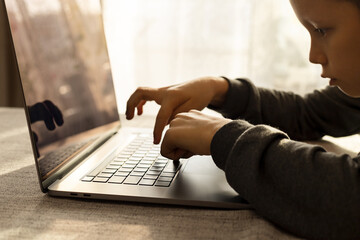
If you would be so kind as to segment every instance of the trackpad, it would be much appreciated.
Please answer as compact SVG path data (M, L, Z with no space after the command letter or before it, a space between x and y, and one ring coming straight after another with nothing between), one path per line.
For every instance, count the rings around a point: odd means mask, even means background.
M187 173L199 175L200 174L209 175L220 174L224 174L223 171L216 166L213 160L210 156L194 156L187 160L186 164L185 162L185 167L183 167L183 173Z

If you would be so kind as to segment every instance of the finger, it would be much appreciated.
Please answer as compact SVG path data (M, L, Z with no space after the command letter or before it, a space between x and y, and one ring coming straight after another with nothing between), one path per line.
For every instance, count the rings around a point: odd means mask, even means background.
M178 140L178 133L181 133L182 131L178 129L174 130L175 129L169 129L166 133L164 137L164 139L161 146L161 153L163 156L173 160L178 160L181 158L188 158L193 155L192 153L182 148Z
M163 156L167 158L174 160L172 161L177 161L181 159L181 158L186 159L192 157L194 154L186 150L180 149L174 149L173 151L167 152L162 152Z
M199 106L191 100L186 101L186 102L175 109L170 119L171 120L175 118L175 116L181 113L185 113L195 109L196 110L200 110L200 111L204 108L200 106Z
M162 142L160 150L161 155L167 158L174 160L179 160L172 157L173 149L174 149L171 138L172 132L173 131L172 129L168 129L164 136L163 142Z
M176 149L174 155L177 157L186 159L192 157L194 154L186 150L180 149Z
M126 118L128 119L132 119L134 116L134 112L136 107L143 101L150 101L154 100L158 102L159 102L160 95L158 89L146 88L138 88L130 97L127 102L126 113Z
M177 148L166 138L164 138L164 140L161 146L161 155L165 157L176 161L180 159L181 155L179 155L183 152L177 150Z
M168 123L171 115L172 115L172 110L171 106L167 105L163 105L160 109L156 117L156 118L153 135L154 135L154 144L156 144L160 143L163 130Z
M61 112L59 108L54 104L50 101L49 100L45 100L44 103L45 105L48 109L50 113L53 117L55 121L58 126L62 126L64 122L62 113Z
M137 111L138 115L142 115L143 111L143 106L144 106L146 102L147 101L144 100L140 101L140 102L137 107Z

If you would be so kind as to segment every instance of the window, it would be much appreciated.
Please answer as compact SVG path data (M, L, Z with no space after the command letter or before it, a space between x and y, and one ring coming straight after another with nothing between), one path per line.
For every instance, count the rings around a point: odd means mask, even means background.
M256 85L261 86L292 91L302 94L327 84L320 77L320 66L311 65L308 61L308 54L310 43L308 34L298 21L288 1L272 0L172 0L103 0L105 24L112 67L118 96L120 111L124 112L126 100L137 86L147 86L158 87L186 81L203 76L211 76L246 77L252 80Z

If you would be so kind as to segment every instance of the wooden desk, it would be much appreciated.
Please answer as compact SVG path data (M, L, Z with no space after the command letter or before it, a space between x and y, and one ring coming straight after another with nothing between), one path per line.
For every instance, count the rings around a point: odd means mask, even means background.
M250 210L219 210L174 206L147 204L101 201L60 198L54 198L42 193L39 187L24 113L22 109L10 108L0 108L0 230L0 239L117 239L182 239L299 239L279 229ZM153 122L152 118L142 117L141 124L152 126ZM140 122L123 120L123 124L139 126Z

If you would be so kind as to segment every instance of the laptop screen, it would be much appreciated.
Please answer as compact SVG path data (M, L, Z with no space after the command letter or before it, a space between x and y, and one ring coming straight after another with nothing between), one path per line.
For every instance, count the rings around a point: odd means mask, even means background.
M43 181L83 148L89 145L98 136L119 123L119 119L103 26L100 0L5 0L11 30L27 109L29 117L30 127L40 177Z

